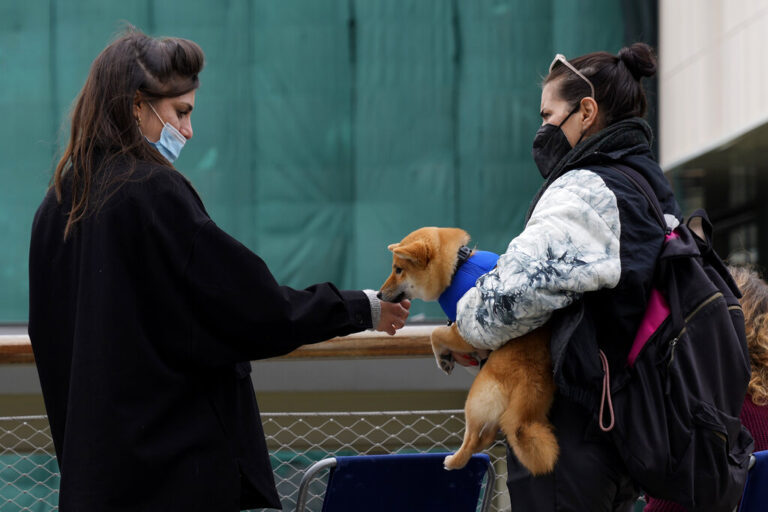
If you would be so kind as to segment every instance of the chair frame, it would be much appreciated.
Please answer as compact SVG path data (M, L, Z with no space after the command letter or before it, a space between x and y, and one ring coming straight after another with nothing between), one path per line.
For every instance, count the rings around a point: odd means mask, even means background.
M298 491L296 507L296 512L304 512L309 498L308 494L309 485L316 474L325 469L332 469L337 466L337 461L336 457L329 457L316 462L307 469L302 478ZM490 509L493 493L493 488L495 480L495 471L489 459L483 458L487 469L486 474L486 483L481 508L481 512L486 512Z
M757 460L755 454L751 454L749 460L748 467L748 471L751 471L756 464ZM742 512L742 503L740 503L735 507L733 512ZM745 492L746 490L746 483L745 485Z

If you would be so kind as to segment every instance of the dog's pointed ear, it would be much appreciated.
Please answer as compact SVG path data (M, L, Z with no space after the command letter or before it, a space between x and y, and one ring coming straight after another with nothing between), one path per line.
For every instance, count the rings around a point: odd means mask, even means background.
M393 253L399 257L413 262L418 265L423 267L427 265L432 257L429 245L423 241L418 240L405 245L397 244L394 247L390 246Z
M397 247L399 247L400 244L398 243L394 243L396 244L392 244L388 245L387 249L392 252L394 252Z

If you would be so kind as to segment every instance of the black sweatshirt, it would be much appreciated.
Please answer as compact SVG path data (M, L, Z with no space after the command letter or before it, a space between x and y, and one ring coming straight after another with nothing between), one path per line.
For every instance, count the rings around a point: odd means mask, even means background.
M279 506L247 361L286 354L301 345L371 328L370 303L362 291L340 291L327 282L300 291L278 285L263 260L212 223L194 189L178 171L158 165L139 163L129 178L94 194L94 198L109 197L102 209L79 222L66 242L63 237L71 195L67 190L60 205L51 189L36 213L31 236L29 331L61 472L60 511L232 511L246 508ZM101 178L126 175L130 168L125 162L111 165L100 173Z

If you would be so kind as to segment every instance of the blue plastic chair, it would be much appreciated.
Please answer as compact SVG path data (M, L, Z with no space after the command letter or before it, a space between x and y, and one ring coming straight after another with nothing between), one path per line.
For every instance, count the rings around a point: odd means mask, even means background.
M484 479L487 475L481 511L487 511L490 505L494 480L494 472L487 454L475 454L463 469L448 471L443 468L443 459L451 453L425 453L421 454L364 455L327 458L312 465L303 476L299 489L296 512L304 512L307 503L309 483L319 471L325 468L331 468L322 508L322 512L401 512L476 512Z
M754 453L751 457L750 464L750 468L739 508L739 512L755 512L768 510L768 450Z

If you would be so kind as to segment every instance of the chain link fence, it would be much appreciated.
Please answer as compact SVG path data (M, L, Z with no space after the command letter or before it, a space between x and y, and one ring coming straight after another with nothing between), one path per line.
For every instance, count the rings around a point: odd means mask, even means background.
M433 452L455 451L463 440L464 420L463 410L434 411L338 412L310 413L262 413L262 419L278 490L284 511L294 511L299 483L304 472L311 464L326 457L338 455ZM0 418L0 512L46 512L57 509L59 474L46 416ZM505 484L506 472L504 444L500 435L488 452L497 475L490 491L494 493L491 511L509 511ZM327 472L310 486L309 510L320 510Z
M58 510L59 473L47 417L43 416L0 418L0 512L12 512L23 511L38 512Z
M351 413L276 413L263 415L263 422L279 492L284 510L294 510L298 488L302 474L312 463L327 457L337 455L442 452L455 451L462 443L464 427L464 414L462 410L446 410L442 411L398 411ZM505 446L500 436L488 452L496 473L496 478L492 485L493 499L491 510L498 511L509 510L505 481L506 477ZM326 481L319 481L310 485L310 498L307 503L309 510L320 510Z

